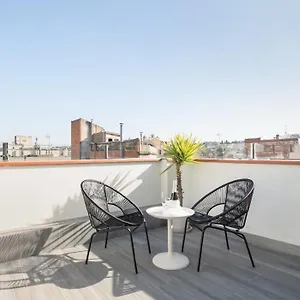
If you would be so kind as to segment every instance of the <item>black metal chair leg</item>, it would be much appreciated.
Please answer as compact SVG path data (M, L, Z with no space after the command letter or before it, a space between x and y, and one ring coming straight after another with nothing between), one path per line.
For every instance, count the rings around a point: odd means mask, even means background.
M182 243L182 247L181 252L185 251L184 250L185 241L187 228L188 224L188 219L186 219L185 225L183 238Z
M109 228L107 228L106 233L105 246L105 248L107 248L107 244L109 231Z
M132 233L130 229L126 228L130 234L131 244L133 256L135 271L136 274L138 274L137 264L136 261L135 252L133 238Z
M227 247L228 251L230 249L229 244L227 231L225 225L224 228L225 235Z
M200 245L199 256L198 263L197 272L201 271L200 270L200 268L202 253L203 243L204 239L204 235L206 230L209 226L205 226L202 231L202 233Z
M95 235L97 235L98 232L94 232L96 233L93 233L90 239L90 241L87 254L85 262L86 265L88 262L89 255L91 248L92 242Z
M146 221L144 219L144 224L146 237L147 241L149 254L151 254L151 249L149 239L147 225Z
M252 264L253 268L255 267L254 261L251 253L250 250L247 240L244 234L240 233L237 234L242 237L245 243L248 253L249 256Z

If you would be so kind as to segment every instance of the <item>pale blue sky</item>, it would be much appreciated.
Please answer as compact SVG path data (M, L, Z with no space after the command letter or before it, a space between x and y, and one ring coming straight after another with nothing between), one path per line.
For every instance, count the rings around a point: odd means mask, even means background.
M192 133L205 140L216 140L219 131L224 139L241 139L254 136L273 137L277 132L283 134L286 124L289 132L300 132L300 0L209 0L148 0L90 1L68 0L0 0L0 88L1 114L0 141L11 140L15 134L30 135L45 140L46 133L50 133L52 144L70 144L70 121L79 117L90 119L109 130L118 131L120 121L124 122L124 137L137 137L141 130L147 134L155 133L166 140L176 131Z

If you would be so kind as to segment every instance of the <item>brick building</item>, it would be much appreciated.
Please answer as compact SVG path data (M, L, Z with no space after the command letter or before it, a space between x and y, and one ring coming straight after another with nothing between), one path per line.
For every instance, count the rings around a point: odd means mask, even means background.
M280 138L278 134L274 139L249 138L245 139L244 143L245 143L246 154L249 158L251 152L251 148L254 143L255 147L255 154L256 158L282 158L287 159L290 157L290 153L294 152L296 145L298 145L298 138Z
M71 159L93 159L116 158L121 158L120 143L120 138L121 138L119 133L111 132L106 131L104 128L95 124L91 121L88 121L80 118L76 120L71 121ZM140 153L140 139L134 139L132 140L126 140L122 142L123 147L122 154L123 158L134 158L139 157Z
M98 133L105 130L104 129L104 128L95 124L90 121L85 120L80 118L80 119L75 120L71 121L71 158L74 159L89 159L90 157L90 144L92 140L93 135Z

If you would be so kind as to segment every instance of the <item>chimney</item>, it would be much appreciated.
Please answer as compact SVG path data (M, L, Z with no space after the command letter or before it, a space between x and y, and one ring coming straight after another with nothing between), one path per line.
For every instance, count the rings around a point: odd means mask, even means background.
M4 143L3 144L3 161L8 161L8 143L6 142Z
M142 146L143 142L143 132L140 132L140 143Z
M123 124L124 123L120 122L120 158L123 158L124 157L123 146Z
M88 134L88 138L89 142L92 142L93 134L93 119L91 119L89 123L89 129L87 130L89 130Z

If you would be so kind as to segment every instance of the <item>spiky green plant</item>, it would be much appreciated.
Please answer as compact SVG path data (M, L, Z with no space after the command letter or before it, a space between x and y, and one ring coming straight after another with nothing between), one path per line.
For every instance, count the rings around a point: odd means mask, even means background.
M201 141L195 138L191 135L180 134L176 134L171 140L162 146L162 150L164 151L164 157L172 161L171 165L166 168L162 173L162 174L171 168L175 165L176 169L177 188L178 196L181 205L183 205L183 200L182 177L182 171L181 167L185 164L200 163L196 159L199 152L203 146L201 143Z

